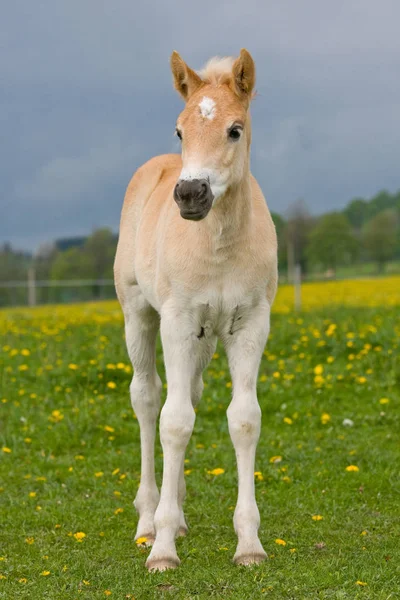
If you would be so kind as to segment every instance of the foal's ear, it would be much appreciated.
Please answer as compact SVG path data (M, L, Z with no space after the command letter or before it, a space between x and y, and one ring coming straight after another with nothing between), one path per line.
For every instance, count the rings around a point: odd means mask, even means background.
M255 83L255 66L253 58L246 49L242 48L239 56L235 61L232 68L233 79L232 83L234 92L247 102L250 102L252 98L252 94Z
M190 68L186 64L181 57L178 52L174 51L171 56L170 63L173 76L175 89L178 91L186 102L190 97L203 83L200 77Z

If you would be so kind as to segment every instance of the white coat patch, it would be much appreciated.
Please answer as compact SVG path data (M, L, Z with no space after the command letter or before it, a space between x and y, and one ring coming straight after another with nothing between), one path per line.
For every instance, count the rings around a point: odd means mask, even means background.
M215 114L215 106L216 106L215 102L211 98L207 97L204 96L202 100L199 105L200 110L203 117L208 119L211 120L214 118Z

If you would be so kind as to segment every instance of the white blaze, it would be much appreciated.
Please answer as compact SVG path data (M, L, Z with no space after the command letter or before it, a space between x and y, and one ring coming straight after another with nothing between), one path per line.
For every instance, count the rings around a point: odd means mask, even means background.
M208 119L211 120L215 117L215 108L216 106L215 101L208 97L204 96L202 100L199 105L200 110L203 117Z

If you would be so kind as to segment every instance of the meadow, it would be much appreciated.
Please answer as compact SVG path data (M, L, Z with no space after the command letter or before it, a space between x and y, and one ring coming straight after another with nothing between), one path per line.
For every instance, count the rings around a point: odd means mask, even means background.
M288 286L281 287L273 310L271 333L260 368L258 388L263 420L254 476L261 519L260 538L269 557L263 564L249 568L232 565L236 542L232 521L237 489L235 457L229 437L225 413L231 396L231 384L225 354L219 347L204 377L205 389L186 457L187 500L184 506L190 534L177 542L181 565L178 570L149 575L143 566L150 550L133 542L137 518L132 504L140 477L139 428L130 405L128 389L132 373L124 345L122 315L116 302L11 309L0 312L0 407L1 413L0 448L0 598L13 599L187 599L379 599L400 598L400 510L399 447L400 368L399 351L400 321L400 276L382 279L308 284L303 286L303 311L293 313L293 290ZM158 440L156 454L157 478L161 482L162 456ZM160 345L157 370L166 382Z

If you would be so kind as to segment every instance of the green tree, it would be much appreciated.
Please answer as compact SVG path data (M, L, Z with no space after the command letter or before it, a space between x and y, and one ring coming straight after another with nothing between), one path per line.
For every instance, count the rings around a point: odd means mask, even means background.
M323 268L336 270L337 266L348 263L355 258L358 245L350 224L346 217L342 213L334 212L322 216L310 233L308 237L308 243L306 253L309 259L313 264L322 266Z
M287 268L287 244L285 243L286 227L286 223L282 216L275 212L271 212L271 216L275 225L278 241L278 266L280 271Z
M56 280L92 279L94 276L94 267L90 256L89 256L80 248L75 247L62 252L58 252L54 259L51 268L51 279Z
M92 277L95 279L104 279L113 277L113 263L116 250L116 245L117 241L115 236L110 229L105 228L94 231L87 239L83 248L85 254L90 260L93 267Z
M377 263L378 271L383 273L386 262L394 258L398 241L398 214L396 210L390 209L379 213L368 222L365 227L363 233L363 240L364 246L370 258Z
M360 198L356 198L351 201L343 211L345 215L351 224L355 229L360 229L369 217L369 203L364 199Z

